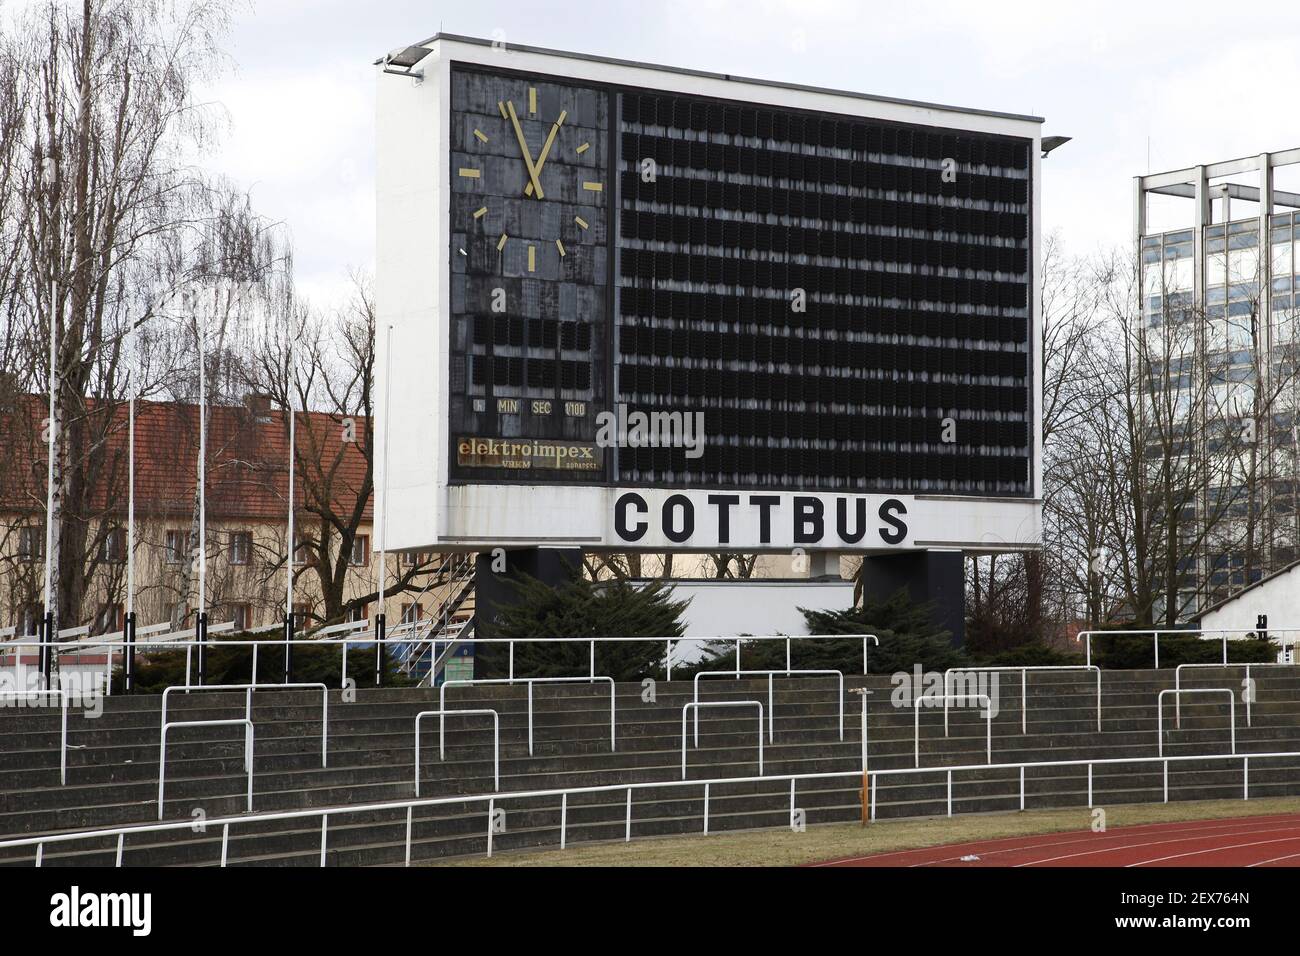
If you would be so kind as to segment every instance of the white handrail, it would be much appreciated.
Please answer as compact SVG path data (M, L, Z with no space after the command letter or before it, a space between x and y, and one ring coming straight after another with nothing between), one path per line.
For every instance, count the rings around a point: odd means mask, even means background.
M839 677L839 740L844 740L844 676L842 671L831 669L799 669L787 670L704 671L697 672L693 680L693 699L698 703L700 688L699 682L701 677L730 677L737 678L742 675L768 676L768 741L774 743L774 701L773 676L779 674L785 676L799 675L803 676L818 675ZM699 744L699 712L697 708L694 715L695 746Z
M64 688L55 689L14 691L0 691L0 699L8 699L21 700L31 697L38 697L59 696L61 708L60 769L60 779L61 785L66 785L67 769L69 692Z
M822 634L817 635L774 635L671 637L536 638L528 639L470 637L461 639L464 643L507 644L509 648L509 676L512 681L520 680L514 676L514 644L519 643L559 643L586 640L591 647L590 659L594 662L594 643L666 642L665 664L667 679L672 680L672 652L675 644L682 641L736 641L738 652L740 643L754 641L785 641L787 670L791 670L791 641L861 640L863 647L863 674L867 672L867 642L879 647L878 636L871 634ZM140 653L153 649L172 650L186 649L186 683L190 682L192 649L201 645L212 647L221 642L200 642L193 638L195 631L191 629L171 633L146 641L136 639L131 645ZM379 643L378 637L367 630L361 634L342 637L295 637L292 646L338 645L342 653L341 683L347 684L347 649L349 645ZM56 653L81 652L97 647L114 648L122 646L122 639L109 641L95 639L72 642L46 641L34 636L29 640L14 640L6 645L18 648L53 647ZM230 641L221 646L252 648L255 654L260 646L284 648L287 642L282 638ZM385 635L384 644L402 643L408 640L402 628L413 628L425 622L412 622L407 625L399 625ZM233 630L233 621L208 627L207 634L212 635ZM142 628L136 631L138 637L146 631ZM184 635L191 635L190 639L179 639ZM735 670L739 669L739 653Z
M500 747L499 716L496 710L486 708L482 709L456 710L451 711L437 710L422 711L415 716L415 795L420 796L420 719L431 716L443 717L447 715L460 716L491 715L493 719L494 739L494 790L500 791ZM440 730L439 741L440 759L445 759L445 749L443 735Z
M169 730L174 727L192 727L243 726L245 730L245 769L248 777L247 788L247 811L252 812L253 786L253 755L254 733L253 724L250 719L229 719L164 723L161 730L158 796L158 819L162 820L164 812L164 795L167 736ZM187 825L193 825L191 820Z
M687 744L686 725L687 710L698 710L705 707L714 708L741 707L755 706L758 711L758 755L759 773L762 777L763 769L763 710L761 702L750 700L744 701L719 701L689 702L682 707L681 726L682 752L681 765L682 779L686 780L687 766L686 748Z
M1231 734L1231 753L1236 755L1235 710L1235 692L1228 688L1184 688L1180 689L1166 689L1159 691L1157 696L1158 722L1158 755L1163 756L1163 699L1166 694L1176 694L1176 700L1180 700L1182 694L1213 694L1224 693L1228 695L1230 704Z
M1086 664L1084 665L1051 665L1019 666L1015 665L971 667L955 667L947 669L944 674L944 688L945 694L949 693L949 676L956 673L1019 671L1021 676L1022 735L1027 733L1027 672L1075 670L1096 671L1096 695L1097 729L1100 733L1102 726L1102 679L1101 670L1097 665ZM948 707L945 701L945 736L948 736Z
M963 701L968 700L983 701L985 710L988 763L991 764L991 725L992 715L991 700L987 694L946 694L942 695L924 694L913 699L912 706L914 713L914 757L916 769L920 767L919 760L919 718L920 708L923 703L930 702L937 703L942 699L945 710L945 720L947 716L947 706L950 699Z
M274 690L319 689L322 693L321 741L322 747L322 767L328 767L328 687L322 682L298 683L229 684L223 685L172 685L163 690L161 705L161 722L167 724L168 695L173 691L183 691L187 693L194 691L245 691L245 720L252 720L252 692L257 689Z
M1260 633L1269 634L1300 634L1300 627L1265 627L1256 628L1181 629L1177 628L1154 628L1119 630L1092 630L1080 631L1075 638L1076 642L1084 639L1086 646L1086 663L1091 665L1091 641L1093 636L1150 636L1154 638L1154 668L1159 670L1159 643L1160 635L1186 636L1201 636L1201 640L1222 640L1222 663L1227 664L1227 644L1230 639L1251 639ZM1293 640L1287 643L1297 642Z
M407 812L406 863L410 864L411 814L415 808L429 808L461 804L486 804L488 812L488 855L491 856L492 812L497 802L509 799L528 799L580 794L628 793L627 834L631 833L631 791L716 785L848 779L861 780L861 770L723 778L690 781L672 780L613 784L557 790L539 790L453 796L270 812L210 818L206 825L222 828L224 834L231 825L274 823L340 814L369 814L394 810ZM874 820L874 777L937 773L1059 767L1088 767L1105 766L1157 763L1165 765L1190 761L1241 760L1246 768L1251 759L1300 758L1300 751L1258 753L1081 759L1057 761L958 765L943 767L870 770L872 798L871 814ZM194 829L194 822L188 819L164 823L138 824L0 840L0 850L34 847L36 864L39 868L46 843L58 843ZM1242 799L1249 800L1248 776ZM1021 775L1021 803L1025 802ZM779 794L784 807L786 791ZM1169 799L1166 785L1165 802Z
M1251 668L1268 667L1299 667L1300 663L1258 662L1251 663L1243 662L1223 664L1216 663L1186 663L1178 665L1175 669L1175 689L1181 689L1181 673L1184 668L1207 668L1222 669L1236 667L1245 667L1245 681L1249 684ZM1247 727L1253 726L1252 719L1252 706L1254 694L1254 686L1250 685L1243 696L1246 706ZM1181 724L1181 697L1176 697L1176 712L1179 727Z
M599 681L610 683L610 731L611 751L616 751L616 686L613 678L606 676L583 677L537 677L531 678L457 679L443 682L439 691L439 709L446 711L446 689L451 686L472 686L498 684L512 685L516 683L527 683L528 748L529 756L533 755L534 748L533 719L533 683L591 683ZM445 731L444 720L440 718L440 737Z

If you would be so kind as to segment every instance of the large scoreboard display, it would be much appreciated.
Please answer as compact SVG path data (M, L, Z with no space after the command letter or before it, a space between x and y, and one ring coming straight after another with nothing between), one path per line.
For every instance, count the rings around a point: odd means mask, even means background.
M510 482L1016 497L1033 495L1031 139L610 84L455 62L450 67L449 203L448 482ZM703 454L680 447L611 447L597 440L599 415L622 411L703 413Z

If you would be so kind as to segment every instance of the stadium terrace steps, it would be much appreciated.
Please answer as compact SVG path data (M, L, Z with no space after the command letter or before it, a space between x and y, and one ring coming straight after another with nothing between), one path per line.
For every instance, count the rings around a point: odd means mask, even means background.
M159 695L108 698L98 719L70 710L67 786L58 784L60 717L54 708L6 707L0 714L0 838L156 821L161 700ZM448 709L491 708L500 714L502 792L679 781L681 774L681 712L694 693L691 681L657 682L653 700L644 700L641 684L616 685L616 750L611 752L608 684L539 685L534 689L533 754L528 753L527 691L522 685L461 687L447 691ZM435 690L363 688L349 704L330 693L328 767L321 767L321 693L314 691L257 691L254 695L254 811L293 810L408 799L414 796L414 722L416 713L439 707ZM1020 676L1001 673L992 744L993 763L1155 757L1156 694L1174 685L1173 671L1108 671L1103 674L1102 731L1097 732L1094 674L1063 671L1029 674L1025 734L1021 733ZM701 701L759 700L764 708L764 772L769 775L858 771L861 759L859 697L845 693L843 740L834 679L791 677L774 680L774 740L767 741L767 679L700 681ZM1300 794L1300 669L1259 670L1249 726L1240 696L1242 670L1205 669L1183 673L1185 687L1235 690L1238 752L1297 751L1297 756L1251 763L1251 796ZM172 729L168 742L165 820L240 814L246 809L241 728ZM421 722L421 796L432 798L493 792L491 718L471 716L447 719L446 759L439 759L437 717ZM688 777L694 780L757 775L757 711L707 708L700 712L700 746L688 746ZM334 815L328 823L327 865L401 864L405 857L405 808ZM227 843L228 865L320 865L320 817L232 826ZM415 810L411 816L411 859L419 861L485 852L486 804L452 803ZM751 781L715 785L709 795L709 831L790 825L789 782ZM846 689L868 685L870 766L874 771L914 766L912 708L893 706L888 678L845 677ZM920 716L921 767L979 764L986 761L985 721L976 708L952 708L946 737L941 708L923 707ZM1181 756L1229 751L1226 694L1185 696L1179 727L1171 694L1165 701L1165 754ZM702 828L703 787L650 787L632 792L632 834L636 836L697 832ZM221 832L187 830L132 836L124 847L124 865L217 865L221 856ZM507 831L493 835L495 851L559 844L560 797L503 798ZM946 774L880 776L874 791L878 818L947 812ZM570 796L565 824L569 843L624 838L627 791ZM1012 810L1019 806L1019 772L971 770L953 774L953 812ZM1240 797L1241 762L1195 761L1169 765L1170 800ZM859 819L860 777L798 782L794 800L809 824ZM1160 763L1093 769L1095 804L1161 800L1164 778ZM1027 770L1026 807L1084 807L1088 804L1086 767ZM198 691L168 696L169 721L242 718L244 692ZM113 865L116 839L46 845L42 865ZM32 865L32 851L2 850L0 864Z

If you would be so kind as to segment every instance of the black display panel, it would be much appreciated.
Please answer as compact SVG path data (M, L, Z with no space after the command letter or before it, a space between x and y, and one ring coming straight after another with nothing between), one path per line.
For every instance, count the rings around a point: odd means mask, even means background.
M620 450L618 478L627 483L1008 495L1030 494L1031 446L1029 212L1029 141L659 94L625 92L620 98L620 166L618 399L638 409L704 410L708 440L703 457L692 462L680 449L646 448Z
M606 407L611 299L607 218L610 95L604 90L547 78L451 70L451 170L450 473L453 478L476 480L569 480L604 482L608 476L608 451L595 444L596 416Z
M628 89L595 87L552 78L452 68L450 478L464 480L1019 496L1033 493L1029 140ZM706 441L699 459L680 448L596 446L597 416L620 405L631 411L703 412ZM533 195L533 171L546 196Z

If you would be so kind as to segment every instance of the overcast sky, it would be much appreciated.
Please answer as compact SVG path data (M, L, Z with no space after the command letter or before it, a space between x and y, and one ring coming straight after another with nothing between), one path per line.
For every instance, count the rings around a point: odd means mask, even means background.
M1179 4L1030 2L789 0L679 0L586 2L463 0L457 4L408 0L257 0L239 9L227 46L235 66L210 93L227 108L231 126L222 150L204 162L253 190L256 208L286 224L295 241L300 287L322 306L344 289L349 268L372 269L374 248L373 113L375 83L407 81L378 75L371 62L385 52L444 32L491 38L500 30L509 42L964 106L1044 116L1044 132L1075 137L1043 165L1044 224L1076 252L1128 239L1133 175L1300 146L1300 3ZM1300 181L1283 178L1278 187L1300 191Z

